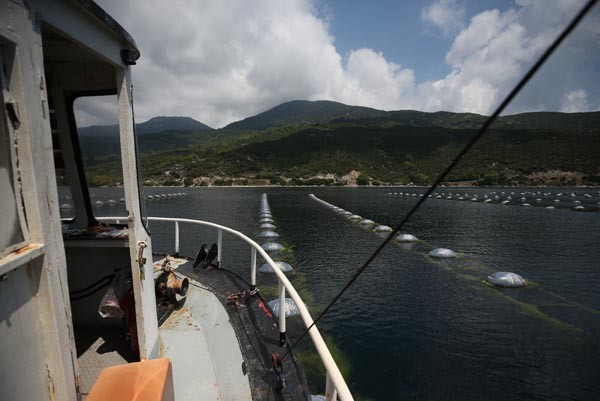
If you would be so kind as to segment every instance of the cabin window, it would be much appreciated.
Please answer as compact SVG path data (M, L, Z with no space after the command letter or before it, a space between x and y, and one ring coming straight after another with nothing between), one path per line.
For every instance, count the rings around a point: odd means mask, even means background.
M26 241L26 234L23 209L15 166L16 156L12 129L18 125L16 107L12 104L9 91L4 88L9 88L9 81L12 65L10 56L15 53L8 46L0 45L0 101L2 108L0 115L0 216L2 216L2 224L0 224L0 257L23 246Z
M73 105L73 109L76 121L82 162L87 183L94 217L100 217L113 216L126 218L128 214L125 207L121 153L118 119L118 105L116 95L108 96L83 96L76 99Z

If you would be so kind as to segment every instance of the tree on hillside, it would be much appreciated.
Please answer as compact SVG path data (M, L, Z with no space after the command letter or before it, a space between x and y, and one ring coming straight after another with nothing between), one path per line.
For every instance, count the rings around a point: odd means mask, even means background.
M369 185L370 180L369 177L362 174L361 174L357 177L356 181L357 185L363 186L368 185Z

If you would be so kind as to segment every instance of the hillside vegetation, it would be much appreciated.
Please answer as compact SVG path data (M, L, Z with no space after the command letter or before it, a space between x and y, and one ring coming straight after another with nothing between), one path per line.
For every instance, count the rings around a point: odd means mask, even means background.
M466 113L403 111L384 111L326 101L312 102L296 100L217 130L166 131L138 136L143 176L147 185L244 185L248 184L313 185L355 185L428 184L438 175L484 121L486 116ZM447 182L480 185L600 185L600 112L574 114L539 112L500 117L493 128L456 168ZM118 169L118 161L109 140L97 145L81 141L93 158L89 163L91 176L102 173L105 179ZM87 141L99 141L101 136L87 137Z

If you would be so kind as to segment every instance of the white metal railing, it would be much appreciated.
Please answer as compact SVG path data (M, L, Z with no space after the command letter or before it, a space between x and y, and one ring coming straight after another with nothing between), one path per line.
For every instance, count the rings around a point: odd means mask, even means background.
M175 224L175 253L179 254L179 223L185 223L211 227L217 229L217 244L218 248L217 263L221 267L222 255L222 232L230 233L246 242L251 246L250 278L251 289L256 288L256 273L257 251L273 270L278 279L279 313L278 319L280 333L286 333L285 296L287 291L299 310L300 316L306 328L310 327L309 334L326 370L326 383L325 396L327 401L339 400L344 401L353 401L353 397L342 375L318 329L313 323L313 319L301 298L289 280L263 248L253 240L244 234L228 227L205 221L181 218L155 217L148 217L149 221L171 222ZM98 221L110 221L127 219L122 217L100 217Z

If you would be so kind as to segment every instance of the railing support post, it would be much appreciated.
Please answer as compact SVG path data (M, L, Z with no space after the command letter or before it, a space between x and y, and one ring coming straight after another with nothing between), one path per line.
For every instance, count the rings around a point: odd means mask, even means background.
M217 263L217 267L219 270L222 266L222 230L220 229L218 229L218 239L217 244L218 248Z
M256 287L256 265L257 265L256 261L257 257L256 252L256 248L252 247L251 248L251 284L250 289L251 291L255 291Z
M325 400L328 401L337 401L337 393L330 375L327 372L326 377Z
M279 344L282 348L287 342L286 335L286 312L285 287L280 279L278 280L279 286L279 327L280 337Z
M179 235L179 222L175 221L175 256L178 257L179 255L179 242L180 244Z

